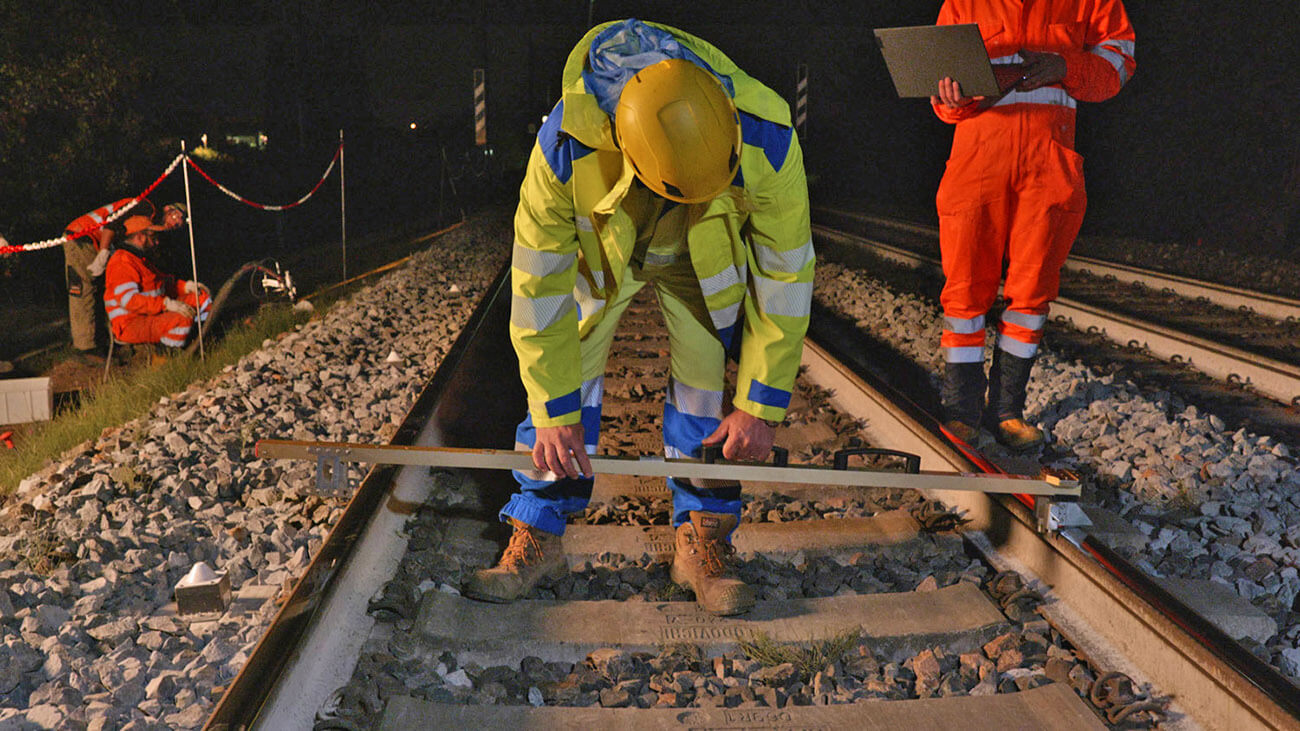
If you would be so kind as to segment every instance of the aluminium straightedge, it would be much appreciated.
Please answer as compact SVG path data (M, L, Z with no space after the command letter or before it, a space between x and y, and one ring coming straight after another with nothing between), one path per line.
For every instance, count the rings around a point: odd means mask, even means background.
M1097 542L1090 536L1075 537L1080 546L1061 536L1038 533L1034 511L1010 496L951 491L930 494L962 512L971 521L963 530L976 550L993 551L989 558L998 568L1013 568L1051 588L1042 610L1077 647L1106 664L1123 657L1133 670L1118 667L1139 680L1149 680L1159 692L1173 695L1176 707L1206 729L1300 729L1300 692L1289 680L1235 643L1164 591L1159 609L1131 587L1152 584L1141 572L1113 553L1097 551ZM820 345L815 328L804 348L803 363L811 380L835 392L832 400L855 417L865 421L870 439L921 455L923 466L961 471L973 469L971 462L950 444L917 421L920 411L887 385L842 363L833 347ZM1207 638L1215 644L1213 650L1202 641Z

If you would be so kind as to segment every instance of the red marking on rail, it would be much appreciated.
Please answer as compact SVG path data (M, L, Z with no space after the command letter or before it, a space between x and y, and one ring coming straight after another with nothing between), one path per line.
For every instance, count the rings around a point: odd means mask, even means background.
M939 428L941 432L950 442L957 449L981 470L987 474L999 474L1006 475L1007 472L988 460L971 445L956 436L940 423ZM1034 507L1034 496L1023 494L1013 493L1012 496L1031 509Z

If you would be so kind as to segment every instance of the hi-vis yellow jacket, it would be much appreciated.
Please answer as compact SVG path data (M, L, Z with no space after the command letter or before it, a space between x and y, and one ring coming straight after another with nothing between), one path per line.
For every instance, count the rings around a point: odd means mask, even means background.
M514 224L511 333L534 426L579 424L581 375L579 341L601 319L606 302L611 302L628 273L636 235L632 219L619 207L635 176L614 143L609 119L586 88L581 72L591 43L603 25L592 29L571 52L563 73L561 99L540 130L529 161ZM802 340L808 325L814 266L806 182L800 147L792 128L789 108L779 95L746 74L712 45L679 30L660 25L720 74L731 78L742 123L741 169L729 190L710 202L689 205L687 243L691 261L717 334L725 344L738 334L741 339L735 406L762 419L783 419L801 358Z

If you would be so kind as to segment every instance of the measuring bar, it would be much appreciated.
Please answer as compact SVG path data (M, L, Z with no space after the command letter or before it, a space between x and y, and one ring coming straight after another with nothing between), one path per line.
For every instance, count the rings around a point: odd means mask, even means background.
M921 471L899 472L847 467L847 455L835 459L839 466L770 464L753 462L722 462L691 459L670 459L654 456L589 455L594 473L750 482L774 482L929 490L959 490L990 493L1012 493L1070 498L1081 494L1078 480L1072 473L1045 472L1039 476ZM319 480L339 488L343 477L342 462L478 469L506 469L535 472L531 452L522 451L281 440L268 439L257 442L255 453L258 458L317 459ZM851 450L857 452L881 453L909 457L909 464L919 465L919 457L889 450ZM543 474L542 479L558 479L550 472Z

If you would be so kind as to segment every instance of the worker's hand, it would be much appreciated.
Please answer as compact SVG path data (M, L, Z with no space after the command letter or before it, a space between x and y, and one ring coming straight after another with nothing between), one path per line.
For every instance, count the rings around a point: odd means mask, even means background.
M982 96L968 97L962 94L959 83L950 77L945 77L938 82L938 95L931 97L931 104L936 105L942 104L952 109L964 107L974 103L981 102L986 98Z
M723 457L729 460L743 460L758 461L765 460L771 451L775 436L773 428L761 419L741 410L737 409L723 418L718 428L701 442L706 446L722 443Z
M1018 52L1024 60L1022 68L1022 80L1014 87L1020 91L1028 91L1058 83L1064 80L1066 73L1066 63L1064 57L1054 53L1030 51L1022 49Z
M206 293L209 291L206 286L199 282L191 280L186 280L184 287L184 293L195 294L201 291Z
M533 462L537 469L572 478L593 476L593 470L584 445L584 430L581 424L549 427L537 427L535 444L532 452ZM573 465L576 458L577 466Z
M1024 68L1023 64L997 64L992 67L1000 93L1004 95L1018 86L1024 79Z
M197 314L195 309L188 304L172 298L164 298L164 306L167 311L174 312L181 314L188 318L193 319Z

